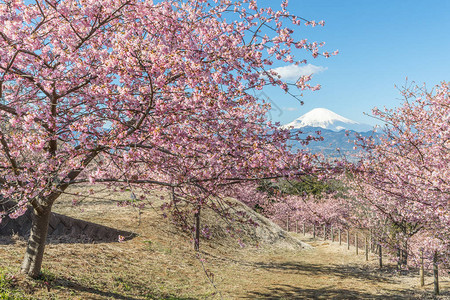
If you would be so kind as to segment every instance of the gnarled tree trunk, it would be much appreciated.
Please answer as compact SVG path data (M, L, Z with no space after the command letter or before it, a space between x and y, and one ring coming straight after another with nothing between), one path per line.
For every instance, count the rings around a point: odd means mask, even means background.
M30 202L33 206L32 225L26 251L21 268L21 272L33 278L39 277L43 258L51 212L52 205L56 200L69 186L69 182L77 178L77 177L84 169L98 154L103 148L99 147L88 154L83 160L80 167L72 170L64 178L45 199L41 199L41 201L34 199Z
M37 278L40 274L41 267L43 259L44 251L47 235L50 217L51 215L51 206L45 206L40 213L33 208L32 225L25 254L21 268L21 272L33 278Z

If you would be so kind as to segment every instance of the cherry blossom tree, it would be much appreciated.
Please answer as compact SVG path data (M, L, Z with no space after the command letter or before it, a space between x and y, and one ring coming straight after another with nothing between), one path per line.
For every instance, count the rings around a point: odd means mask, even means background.
M271 181L260 181L259 184L255 183L246 183L240 186L235 186L227 190L229 195L239 200L239 201L260 212L278 224L288 226L299 222L311 224L333 226L336 228L344 228L350 226L352 207L342 191L342 186L337 186L335 181L321 181L314 177L310 176L300 176L292 180L284 178ZM319 175L331 167L324 164L321 170L315 170L314 174ZM314 165L317 166L318 162Z
M0 0L0 116L2 125L0 135L0 187L2 196L17 203L14 209L0 214L18 218L31 204L34 219L21 271L33 277L39 276L52 205L69 186L83 182L124 184L150 188L155 185L166 187L190 202L196 211L209 202L216 188L230 183L259 178L309 172L308 159L301 153L295 155L289 152L286 142L290 137L288 131L279 130L264 117L270 107L250 94L266 85L278 86L292 95L295 89L319 89L309 84L310 76L302 76L294 83L284 82L270 67L277 60L287 63L307 63L302 52L329 57L329 52L319 53L320 43L295 38L293 29L301 25L324 25L291 15L287 10L287 1L282 1L280 10L258 6L254 0L235 1L225 0L208 1L90 0Z
M368 151L368 157L356 168L354 186L362 205L372 211L374 219L384 221L386 230L379 230L379 237L399 253L399 258L405 265L407 257L411 255L415 260L425 252L429 254L429 260L437 253L440 261L448 266L448 260L450 248L450 223L449 203L450 187L449 183L450 173L450 117L449 84L444 82L429 92L423 87L411 87L403 90L404 101L402 106L397 109L384 110L374 109L374 116L385 122L384 134L377 140L364 140L363 145Z

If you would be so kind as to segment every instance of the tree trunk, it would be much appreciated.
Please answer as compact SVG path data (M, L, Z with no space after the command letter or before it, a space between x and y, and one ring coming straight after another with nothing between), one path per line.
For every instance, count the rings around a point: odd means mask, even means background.
M358 241L358 235L356 231L355 236L355 241L356 255L358 255L358 250L359 252L358 246L359 248Z
M383 265L382 258L382 247L380 243L378 246L379 251L378 255L379 253L379 266L381 270Z
M423 287L424 287L425 283L424 278L424 264L423 251L421 251L420 268L420 286Z
M439 290L439 285L438 268L438 258L437 251L435 251L433 258L433 266L434 284L434 293L435 295L439 295L440 291Z
M342 245L341 233L341 229L339 227L338 231L339 241L339 245Z
M350 248L350 244L349 233L349 229L347 229L347 237L346 235L347 239L347 250L351 249Z
M326 240L326 236L327 232L326 228L326 224L324 224L323 227L323 231L324 237L323 235L324 240Z
M365 240L365 258L367 262L369 259L369 245L368 238L366 235Z
M406 240L401 247L400 245L398 251L399 265L400 269L407 266L408 254L408 245Z
M77 177L101 151L102 147L92 150L81 162L81 167L71 170L46 198L42 201L45 205L38 203L33 210L32 219L32 227L30 231L30 236L28 240L26 251L21 268L21 272L33 278L39 277L42 264L44 252L52 206L55 201L69 186L69 182L77 178Z
M331 241L334 242L334 234L333 227L332 225L330 231L331 231L330 235L331 233Z
M406 267L408 262L408 245L407 240L404 244L404 246L402 250L402 265Z
M48 230L49 222L51 214L51 206L46 206L48 207L43 207L43 211L40 213L33 209L32 220L32 225L28 241L25 255L22 264L21 268L21 272L33 278L37 278L40 274L43 258L45 246Z
M306 233L305 228L305 223L303 223L303 235L305 236Z
M200 233L200 207L198 207L197 211L195 214L195 230L194 245L194 249L195 251L199 251Z
M286 231L289 232L289 216L286 221Z
M298 221L296 221L295 226L295 232L298 233Z
M314 223L313 228L313 237L315 240L316 234L316 226Z

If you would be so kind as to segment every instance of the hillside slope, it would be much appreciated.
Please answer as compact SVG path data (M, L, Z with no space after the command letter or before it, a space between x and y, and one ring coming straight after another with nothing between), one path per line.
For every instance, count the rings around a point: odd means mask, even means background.
M200 253L194 253L190 235L182 231L167 218L162 217L156 191L153 206L140 210L132 207L117 207L116 202L128 198L127 193L119 194L95 187L92 194L86 193L91 187L71 191L71 193L83 192L91 197L84 199L77 207L70 207L74 196L67 195L55 207L55 212L122 230L134 232L139 236L122 243L79 243L75 241L53 242L47 245L43 268L44 274L42 281L32 281L17 275L7 285L32 299L331 299L416 299L426 294L417 287L418 279L416 273L400 277L389 271L376 271L377 258L372 256L369 262L364 262L364 255L356 256L343 245L326 241L312 241L309 236L304 237L293 233L286 233L265 218L255 215L262 224L258 227L240 227L241 231L236 231L232 237L219 229L222 221L209 212L204 213L205 220L214 221L212 239L202 239ZM15 236L7 240L1 240L0 263L0 273L17 274L25 247L25 240ZM443 297L447 297L449 286L448 278L442 278ZM428 296L432 286L428 276L425 289ZM311 245L308 250L302 249L306 243ZM238 239L244 242L245 247L239 246Z
M142 209L118 207L119 202L126 200L130 196L130 192L115 192L104 186L88 186L74 187L55 204L49 228L49 239L50 243L67 242L87 243L98 242L116 242L119 235L132 237L134 233L143 235L143 226L142 221L148 218L161 218L162 214L157 212L163 203L160 197L162 193L155 192L151 200L152 205ZM310 247L308 245L292 237L276 224L234 199L227 199L233 206L233 210L240 214L244 213L259 226L237 223L231 225L239 234L239 238L232 238L225 228L230 226L229 220L223 220L210 210L202 210L202 223L212 229L210 242L236 241L249 243L251 245L292 248L293 249ZM0 225L0 236L7 236L12 233L16 233L24 238L28 237L31 224L31 210L27 210L26 214L16 219L5 218ZM189 234L171 223L169 218L161 222L175 231L179 231L180 236ZM117 222L118 218L114 213L121 213L121 222ZM138 219L134 221L134 213L137 213ZM98 231L102 231L99 237ZM72 203L77 203L76 207Z

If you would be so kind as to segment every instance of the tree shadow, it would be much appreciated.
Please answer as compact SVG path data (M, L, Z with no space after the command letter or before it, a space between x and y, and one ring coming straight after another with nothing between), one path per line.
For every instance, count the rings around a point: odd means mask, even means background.
M185 300L193 300L196 298L184 297L178 297L174 295L169 294L153 293L145 293L144 295L134 296L127 295L124 293L108 290L104 290L82 284L75 280L62 277L57 277L52 280L51 285L51 290L67 290L73 293L79 294L84 293L83 297L88 297L88 299L97 299L101 298L110 299L133 300L142 299L142 296L144 296L148 299L162 299Z
M92 299L98 299L99 297L103 297L109 299L133 300L142 299L142 296L144 296L148 299L162 299L185 300L193 300L196 298L186 297L179 297L175 295L168 294L154 293L145 293L145 295L139 295L139 297L135 296L131 296L117 292L113 291L107 291L96 288L90 287L82 284L76 281L65 278L56 278L52 283L54 289L66 289L76 293L86 293L91 295L84 295Z
M387 278L380 272L374 269L366 267L361 267L354 265L332 265L312 264L301 262L284 262L280 263L268 262L256 262L251 264L258 268L265 269L271 271L280 271L289 272L295 274L302 274L329 275L331 274L341 279L352 278L387 283L396 283L397 281L392 278Z
M117 242L120 236L125 240L134 238L137 234L130 232L121 230L82 220L55 213L52 213L49 221L48 236L47 242L51 244L68 243L104 243ZM12 219L8 216L4 217L0 225L0 245L12 244L16 241L14 235L24 238L28 238L31 229L33 217L32 210L28 209L24 214L16 219ZM0 203L0 211L6 211L10 205L14 205L11 201L4 203Z
M407 290L405 291L395 291L395 293L383 294L375 294L340 288L336 288L335 286L331 286L322 288L308 289L297 287L290 285L275 285L277 286L268 287L266 291L250 291L244 299L381 299L417 299L414 291Z
M362 267L355 265L331 265L313 264L302 262L261 262L263 261L255 262L251 262L244 260L235 259L230 257L221 257L202 251L202 254L208 257L227 263L231 262L237 264L249 267L252 267L266 270L270 272L284 272L294 274L301 274L306 275L310 274L319 275L332 275L341 279L345 279L352 278L360 280L365 280L383 283L389 283L394 284L399 282L390 275L396 272L384 270L382 270L370 267Z

